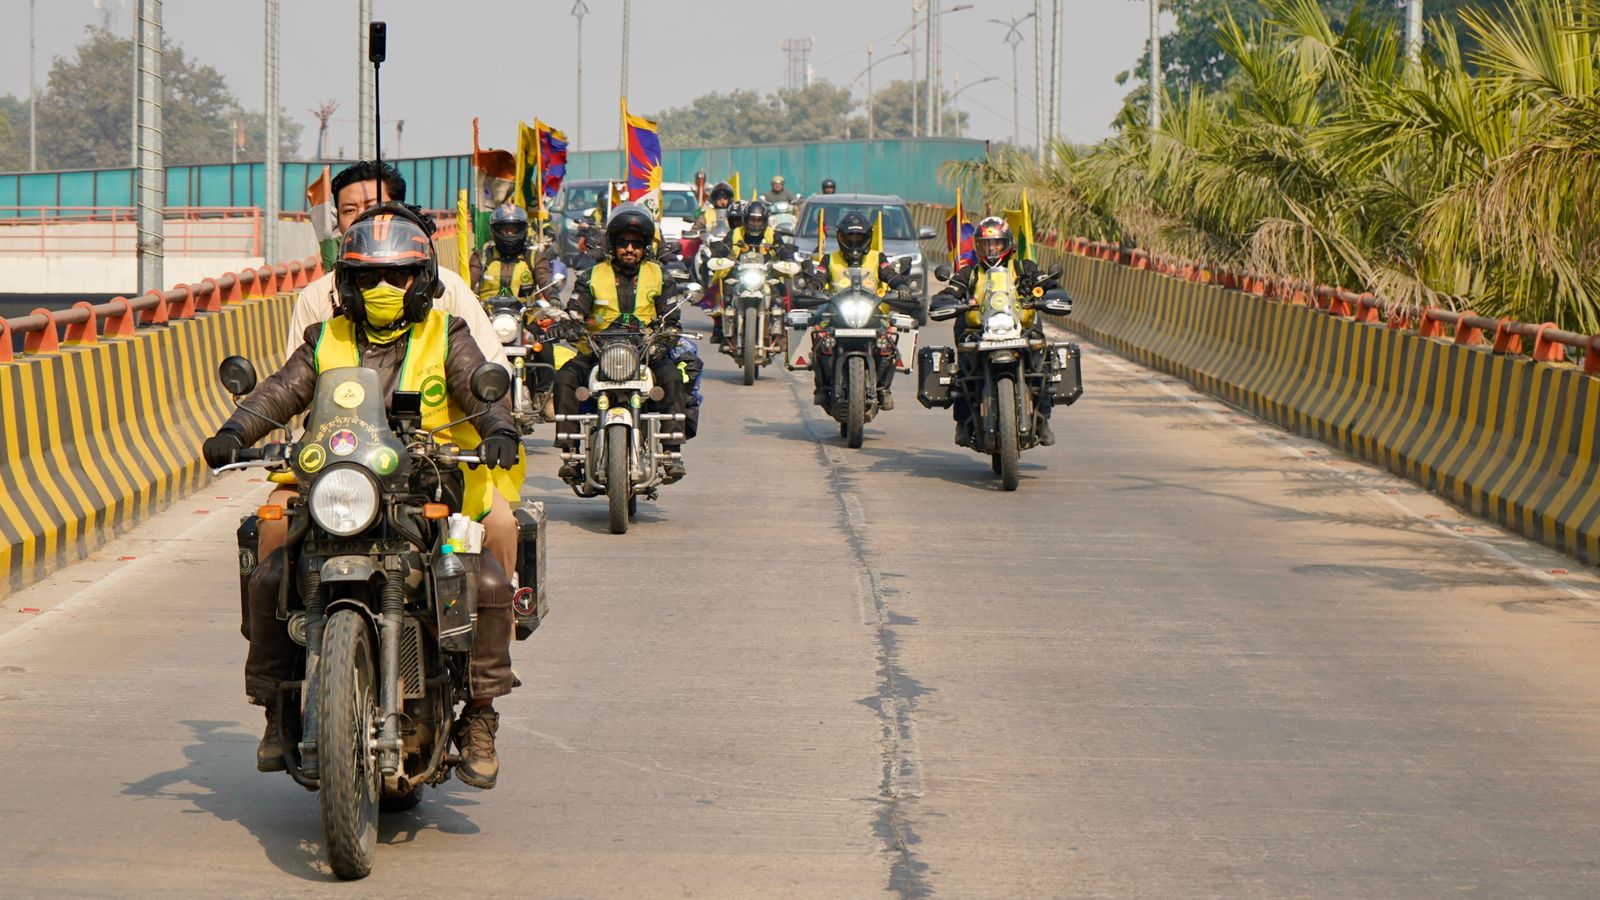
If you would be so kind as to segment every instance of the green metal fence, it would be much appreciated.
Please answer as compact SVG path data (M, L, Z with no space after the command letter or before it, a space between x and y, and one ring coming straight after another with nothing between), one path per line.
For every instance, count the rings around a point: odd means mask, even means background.
M987 144L976 140L898 139L731 147L666 149L663 158L663 177L669 181L690 181L696 171L705 170L713 181L739 172L746 197L753 188L764 188L773 174L784 174L792 191L815 193L824 178L834 178L840 191L895 194L913 202L948 203L954 200L937 181L938 166L946 160L983 158ZM105 207L134 205L134 171L125 168L56 172L0 174L0 207ZM171 206L265 207L264 165L258 162L216 165L170 167L167 171L167 204ZM430 208L453 208L458 190L470 185L471 165L469 155L392 160L407 181L409 200ZM280 207L287 212L304 211L306 185L319 175L323 163L292 162L282 164ZM619 151L584 151L569 155L568 179L620 177L621 165ZM0 209L0 219L28 213ZM344 163L331 163L335 171Z

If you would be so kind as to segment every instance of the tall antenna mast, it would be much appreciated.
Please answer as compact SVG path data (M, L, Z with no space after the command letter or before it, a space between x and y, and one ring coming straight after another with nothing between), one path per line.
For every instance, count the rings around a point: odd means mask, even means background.
M368 55L373 71L373 128L374 156L378 170L378 180L377 199L380 203L384 202L383 192L384 180L382 176L381 137L381 96L380 67L386 56L386 23L381 21L372 21L369 27L368 42Z

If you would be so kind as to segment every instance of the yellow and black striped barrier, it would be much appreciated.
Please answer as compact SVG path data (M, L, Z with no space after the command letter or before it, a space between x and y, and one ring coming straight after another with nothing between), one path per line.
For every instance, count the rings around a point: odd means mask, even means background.
M1100 259L1046 249L1042 263L1064 269L1063 285L1076 301L1075 313L1060 324L1147 366L1181 377L1203 390L1288 429L1325 442L1417 482L1476 514L1593 563L1600 563L1600 380L1569 365L1552 364L1321 312L1305 305L1283 302Z
M121 327L105 322L105 335L96 335L94 315L57 345L54 318L47 315L49 338L39 349L30 333L30 352L0 365L0 574L0 596L86 554L210 479L199 458L199 446L230 413L233 405L216 378L217 363L230 354L246 355L263 371L273 371L281 360L295 288L315 271L297 264L223 279L122 303ZM143 318L158 323L134 329L132 318L143 307Z

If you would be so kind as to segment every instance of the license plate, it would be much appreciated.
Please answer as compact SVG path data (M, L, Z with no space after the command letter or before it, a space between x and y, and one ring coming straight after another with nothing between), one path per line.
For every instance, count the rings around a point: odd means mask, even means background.
M1027 340L1023 338L992 341L980 341L978 350L1010 349L1021 348L1027 346Z
M875 338L878 333L875 329L861 328L859 329L834 329L834 336L842 338L863 338L861 337Z

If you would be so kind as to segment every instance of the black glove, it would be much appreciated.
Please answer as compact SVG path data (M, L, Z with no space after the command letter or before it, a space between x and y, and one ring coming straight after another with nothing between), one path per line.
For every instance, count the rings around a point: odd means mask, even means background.
M215 469L234 462L234 453L243 447L243 442L239 434L230 429L223 429L214 436L205 440L202 447L202 457L209 467Z
M518 461L518 436L503 432L498 432L485 438L478 447L478 453L481 463L492 468L511 469Z

